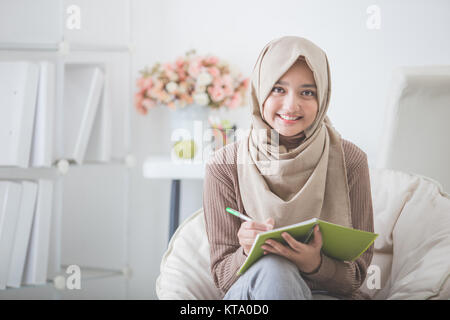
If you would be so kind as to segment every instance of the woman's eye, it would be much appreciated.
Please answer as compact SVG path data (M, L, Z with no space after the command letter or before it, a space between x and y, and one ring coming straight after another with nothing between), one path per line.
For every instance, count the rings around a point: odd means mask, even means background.
M280 87L273 87L272 91L276 93L280 93L284 90Z
M310 96L314 96L315 94L315 92L310 90L305 90L307 91L303 91L302 94L303 95Z

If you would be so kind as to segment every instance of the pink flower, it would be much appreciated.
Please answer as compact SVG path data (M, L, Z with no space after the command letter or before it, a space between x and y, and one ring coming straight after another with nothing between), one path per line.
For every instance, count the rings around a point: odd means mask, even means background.
M168 103L167 102L167 106L172 109L175 110L176 108L176 106L174 102L173 101Z
M218 57L214 56L209 56L204 59L205 64L213 64L213 65L218 63L219 60Z
M143 87L143 83L144 79L145 78L141 77L136 80L136 85L138 88L142 88Z
M222 84L225 94L225 95L229 96L233 94L234 90L233 86L233 82L232 77L228 74L227 74L222 77Z
M143 107L147 109L149 109L155 106L155 102L152 100L148 98L144 99L143 98L142 105Z
M180 97L182 101L183 101L187 104L192 104L194 100L192 96L187 94L181 94L181 97Z
M141 105L137 107L138 114L139 113L143 115L146 115L148 111L146 108Z
M222 89L223 82L221 77L216 77L213 81L212 85L215 87L221 87Z
M138 79L136 83L138 88L145 91L146 90L152 87L153 83L152 78L150 77L142 77Z
M178 69L177 72L179 80L180 81L184 81L186 79L187 75L184 69Z
M170 63L165 63L164 65L163 63L163 68L164 72L168 78L172 81L176 81L178 79L178 75L176 69L174 65Z
M136 93L135 94L134 100L135 106L136 108L140 107L142 103L142 101L144 98L143 94L140 92Z
M150 77L144 79L142 88L145 89L150 89L152 87L153 83L152 78Z
M202 64L201 58L197 58L199 57L195 58L191 61L191 62L188 69L188 74L193 77L197 77L201 70Z
M209 73L215 78L220 76L220 72L218 68L216 67L209 67L208 70Z
M177 67L178 68L182 68L185 62L184 58L182 57L178 57L175 63Z
M171 63L167 62L168 63L164 63L163 66L164 71L173 71L174 69L173 65Z
M225 93L221 86L213 86L215 85L208 87L208 92L212 100L216 102L219 102L225 98Z

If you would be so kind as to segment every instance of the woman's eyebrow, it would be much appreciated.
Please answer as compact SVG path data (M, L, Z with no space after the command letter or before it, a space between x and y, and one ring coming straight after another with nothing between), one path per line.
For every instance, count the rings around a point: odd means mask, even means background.
M316 88L316 85L314 84L304 84L299 87L306 88ZM281 80L280 80L275 83L276 84L285 85L289 85L289 83L285 81Z

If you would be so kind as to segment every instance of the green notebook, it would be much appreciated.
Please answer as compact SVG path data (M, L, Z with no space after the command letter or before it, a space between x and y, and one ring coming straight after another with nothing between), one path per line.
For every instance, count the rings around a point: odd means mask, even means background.
M317 218L315 218L296 224L275 229L258 234L247 258L236 274L242 275L251 265L264 255L264 250L260 248L268 238L287 244L280 234L287 232L296 239L306 244L313 235L313 227L318 224L322 235L323 243L322 250L324 254L332 258L343 261L353 261L368 249L377 237L378 234L373 233L350 228L324 221Z

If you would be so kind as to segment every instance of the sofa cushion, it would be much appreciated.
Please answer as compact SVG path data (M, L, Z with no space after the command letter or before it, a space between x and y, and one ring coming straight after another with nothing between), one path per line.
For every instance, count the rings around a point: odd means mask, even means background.
M371 169L370 173L374 213L374 229L379 235L374 246L374 255L371 266L379 267L381 275L381 286L371 290L367 282L373 279L369 275L361 289L376 299L428 299L436 297L449 299L450 295L446 283L450 275L450 196L443 191L439 183L429 178L414 174L385 169Z
M188 300L195 300L222 299L221 291L215 287L210 271L210 262L209 243L206 235L204 218L203 213L203 207L194 213L180 225L170 240L168 248L163 257L160 267L160 274L156 282L156 291L159 299L166 300L166 299L175 300L179 299Z

